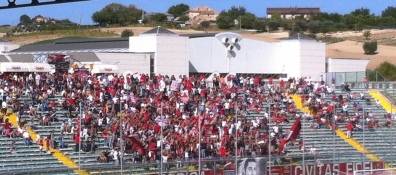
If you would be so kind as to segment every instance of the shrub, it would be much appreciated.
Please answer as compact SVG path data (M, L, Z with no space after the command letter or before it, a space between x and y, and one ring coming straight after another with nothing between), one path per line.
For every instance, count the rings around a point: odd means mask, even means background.
M367 54L372 55L376 53L377 49L377 41L365 41L363 45L363 49L365 54Z
M122 31L121 36L122 37L127 37L134 36L134 34L132 30L126 29Z

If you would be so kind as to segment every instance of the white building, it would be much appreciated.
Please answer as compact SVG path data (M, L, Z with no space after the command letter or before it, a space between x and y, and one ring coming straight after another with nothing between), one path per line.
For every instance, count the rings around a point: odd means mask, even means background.
M129 52L137 54L138 53L149 53L153 55L145 64L149 64L150 68L151 68L149 73L153 73L167 75L189 75L188 62L189 58L188 49L189 43L188 45L189 38L184 36L180 36L161 27L158 27L143 33L141 35L137 36L130 37L129 42Z
M328 72L338 72L365 71L369 60L359 61L352 59L325 58L325 43L318 42L304 35L298 34L276 43L270 43L241 37L236 44L232 43L234 36L242 37L234 33L226 33L212 34L208 33L185 35L178 35L164 28L156 27L140 35L127 38L95 39L80 41L63 41L52 44L34 45L25 46L0 56L0 62L46 62L45 56L52 53L60 53L70 55L81 64L92 65L102 64L103 69L107 65L118 68L120 74L127 72L151 74L173 75L177 76L192 73L211 73L215 72L226 73L260 74L283 75L287 77L310 77L317 80ZM229 38L229 43L225 44L221 37Z
M214 37L206 37L190 39L189 51L190 55L190 72L208 72L208 73L216 71L222 73L234 72L237 73L264 74L287 74L288 77L295 77L308 76L315 77L325 72L325 44L298 34L286 40L276 43L270 43L244 38L239 42L239 46L234 49L235 55L229 58L227 56L227 52L222 43ZM227 68L227 59L229 59L229 72Z

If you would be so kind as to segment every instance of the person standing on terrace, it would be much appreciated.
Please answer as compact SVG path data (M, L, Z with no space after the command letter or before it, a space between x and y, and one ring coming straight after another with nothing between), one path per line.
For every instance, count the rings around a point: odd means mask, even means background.
M363 80L364 84L364 87L367 91L368 89L368 79L365 75Z
M347 138L350 139L351 137L352 131L354 127L353 126L351 122L350 121L347 125Z

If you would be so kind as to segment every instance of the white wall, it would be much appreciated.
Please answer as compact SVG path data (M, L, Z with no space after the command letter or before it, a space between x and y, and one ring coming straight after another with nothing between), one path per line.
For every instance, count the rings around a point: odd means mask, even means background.
M150 37L150 35L148 36L135 36L129 37L129 52L155 52L156 50L157 45L156 40L157 42L156 36L152 35Z
M370 60L368 59L360 59L334 58L327 58L328 68L328 72L355 72L366 71L366 68Z
M300 40L300 59L301 77L310 77L314 80L320 81L320 75L324 75L325 71L325 67L326 59L325 55L326 51L325 47L325 43L317 42L314 40Z
M225 47L219 40L214 37L204 37L200 38L193 38L189 40L189 48L190 72L205 72L209 73L217 71L221 73L235 72L238 73L277 73L281 72L282 68L280 60L281 56L277 53L283 48L277 44L270 43L244 38L239 43L240 49L234 48L235 57L227 58L227 52ZM228 69L228 62L229 64L229 72Z
M282 67L282 69L280 73L285 74L287 74L287 77L300 77L301 75L300 45L300 43L296 40L286 40L281 42L278 44L282 47L281 48L276 54L280 55L279 56L280 67Z
M137 72L142 73L149 74L150 72L150 54L146 54L126 53L96 53L96 54L101 61L102 64L114 64L118 66L119 70L119 74L122 74L127 71Z
M157 74L168 75L173 75L177 76L182 75L188 75L189 73L188 59L189 57L188 43L189 37L171 36L157 36L156 40L157 46L156 44L155 59L155 68L154 72Z

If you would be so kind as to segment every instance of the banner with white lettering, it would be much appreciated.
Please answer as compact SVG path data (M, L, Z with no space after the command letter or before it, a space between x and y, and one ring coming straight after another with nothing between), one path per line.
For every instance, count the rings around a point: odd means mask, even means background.
M177 81L172 81L171 86L171 90L174 91L180 91L180 89L181 83Z
M379 161L380 162L365 162L364 164L360 163L345 163L327 164L301 165L293 165L275 166L271 166L271 175L351 175L356 170L367 170L384 169L384 163ZM201 171L201 174L197 171L183 172L175 172L163 173L163 175L264 175L269 174L269 169L267 169L267 160L264 158L259 158L255 159L251 158L246 158L238 161L238 169L236 174L234 170L209 170ZM152 175L158 175L158 173L153 173Z
M320 164L308 165L302 166L304 165L282 166L271 166L271 175L346 175L352 173L356 170L363 170L383 169L384 167L384 163L382 162L365 162L364 164L354 162L356 163L342 163L334 164L334 165L330 163L328 164Z

